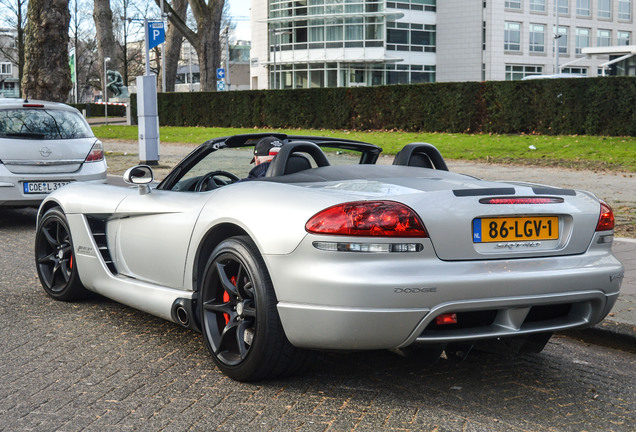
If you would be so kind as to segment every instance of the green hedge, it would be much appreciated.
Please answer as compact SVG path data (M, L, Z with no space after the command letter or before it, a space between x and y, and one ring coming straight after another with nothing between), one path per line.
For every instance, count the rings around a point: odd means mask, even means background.
M80 103L78 104L69 104L77 109L81 112L85 112L87 117L103 117L105 114L104 104L88 103ZM118 105L108 105L108 116L121 117L126 117L126 107Z
M166 126L247 127L376 130L396 129L405 131L570 134L636 136L636 77L607 77L582 79L554 79L522 81L445 83L346 88L335 88L197 93L160 93L158 97L160 124ZM136 115L136 95L132 95L133 115Z

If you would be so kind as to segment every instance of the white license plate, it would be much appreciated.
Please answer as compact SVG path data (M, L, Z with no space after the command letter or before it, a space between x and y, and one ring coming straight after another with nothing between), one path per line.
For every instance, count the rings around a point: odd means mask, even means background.
M48 182L23 182L23 190L25 194L47 194L56 190L70 183L70 181L52 181Z

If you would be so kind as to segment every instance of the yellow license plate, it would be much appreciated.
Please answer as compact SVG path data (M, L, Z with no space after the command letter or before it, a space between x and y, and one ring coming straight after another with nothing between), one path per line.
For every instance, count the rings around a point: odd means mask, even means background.
M539 217L522 217L500 218L479 218L473 220L473 243L490 242L523 241L544 240L551 240L559 238L559 225L557 216L543 216Z

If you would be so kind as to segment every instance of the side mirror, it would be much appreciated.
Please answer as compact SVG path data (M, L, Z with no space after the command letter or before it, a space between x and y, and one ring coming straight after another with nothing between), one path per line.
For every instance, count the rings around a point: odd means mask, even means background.
M145 194L150 193L151 190L149 185L154 179L154 175L152 170L150 166L144 165L139 165L128 169L123 175L123 179L127 184L134 185L138 185L140 194Z

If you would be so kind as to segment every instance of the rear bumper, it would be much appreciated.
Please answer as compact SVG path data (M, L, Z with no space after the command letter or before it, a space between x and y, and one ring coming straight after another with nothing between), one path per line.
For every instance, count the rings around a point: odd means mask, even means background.
M33 194L24 193L23 187L23 183L36 181L41 182L69 181L74 182L78 181L85 182L106 183L107 175L107 166L105 161L100 162L84 163L78 171L72 173L50 174L14 174L10 172L0 163L0 206L37 206L49 195L45 193Z
M585 254L573 256L456 262L443 262L428 252L430 244L419 254L370 254L312 251L305 242L290 256L265 256L279 301L278 309L286 335L293 344L300 347L323 349L379 349L404 347L416 343L443 343L459 341L472 341L578 328L592 325L606 317L617 299L624 267L612 256L609 244L593 244ZM458 314L458 325L436 326L435 317L450 313Z
M605 317L617 299L618 293L610 295L597 292L579 292L550 296L530 296L519 298L503 298L464 300L451 302L428 309L372 309L323 307L279 302L278 309L288 338L295 346L320 349L352 349L356 350L401 348L418 343L442 343L475 341L543 332L552 332L590 326ZM459 325L439 326L434 325L436 316L454 312L458 317ZM461 317L474 315L484 317L480 320L471 319L471 324L465 327Z

